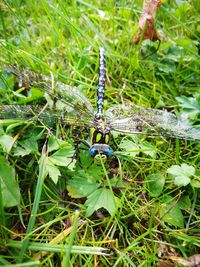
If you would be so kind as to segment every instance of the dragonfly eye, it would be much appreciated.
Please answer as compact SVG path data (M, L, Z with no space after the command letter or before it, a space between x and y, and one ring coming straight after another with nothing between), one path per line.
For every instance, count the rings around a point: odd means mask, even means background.
M106 152L107 155L109 156L113 156L113 151L108 147L107 151Z
M109 146L104 144L96 144L94 145L90 148L90 149L89 153L91 157L96 157L98 155L101 157L107 157L105 158L112 156L113 154L113 153Z
M89 153L91 157L95 157L98 152L99 151L95 148L97 147L91 147L89 151Z

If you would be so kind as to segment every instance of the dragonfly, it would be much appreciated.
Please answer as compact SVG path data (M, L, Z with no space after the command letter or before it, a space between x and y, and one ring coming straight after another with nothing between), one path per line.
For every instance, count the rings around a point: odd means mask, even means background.
M53 76L50 78L33 72L29 70L17 70L15 67L11 72L18 77L22 87L33 87L43 91L47 100L47 105L0 105L0 125L6 119L40 121L44 123L55 123L58 119L62 122L71 125L78 125L90 130L90 142L81 140L88 148L89 154L92 158L99 156L103 158L111 157L115 154L110 146L111 133L115 131L124 134L144 134L148 136L164 136L195 141L200 140L200 129L194 127L178 117L174 113L163 110L142 107L130 102L126 104L115 105L104 111L104 99L106 68L105 63L105 52L103 47L100 47L99 60L99 75L97 89L96 109L94 109L88 98L84 95L78 87L70 86L58 81L54 81Z

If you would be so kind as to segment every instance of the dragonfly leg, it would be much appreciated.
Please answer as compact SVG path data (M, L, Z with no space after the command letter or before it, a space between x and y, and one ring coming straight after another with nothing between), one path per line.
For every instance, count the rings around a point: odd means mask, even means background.
M80 142L81 143L88 147L89 148L92 146L89 144L90 143L84 140L80 139L79 142L78 146L79 144L80 146ZM87 149L86 148L86 150L87 150Z
M70 163L69 163L67 167L73 162L76 156L79 151L79 150L83 150L88 151L90 147L90 145L87 141L79 139L77 143L75 145L75 151L73 155L72 154L72 159ZM80 147L81 144L83 144L87 147Z

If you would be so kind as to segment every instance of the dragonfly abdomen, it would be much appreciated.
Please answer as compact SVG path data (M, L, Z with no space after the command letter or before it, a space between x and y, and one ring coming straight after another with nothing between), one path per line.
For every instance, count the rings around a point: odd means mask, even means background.
M105 86L105 61L104 56L105 58L105 53L104 48L100 47L100 51L99 72L98 90L97 101L97 116L100 117L102 116L103 110L103 101Z

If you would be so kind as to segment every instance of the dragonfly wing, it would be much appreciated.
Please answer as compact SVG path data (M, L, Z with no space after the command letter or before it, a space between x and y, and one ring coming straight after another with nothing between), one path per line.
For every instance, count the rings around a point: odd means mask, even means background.
M194 140L200 140L200 129L193 127L184 120L178 119L176 115L165 110L160 110L148 108L148 109L132 104L127 107L122 105L111 108L107 110L106 114L107 118L110 122L110 126L112 130L124 133L133 134L159 135L164 136L176 137L181 139Z
M57 108L63 110L63 108L68 111L68 115L74 113L74 115L82 114L82 118L84 116L85 120L92 118L94 118L94 111L89 100L85 96L77 87L70 86L60 82L56 82L53 78L38 74L32 71L24 69L21 69L17 67L9 67L11 73L12 73L18 78L19 86L29 87L33 87L37 88L50 96L51 100L52 106L56 103Z
M38 121L41 121L48 124L49 125L53 125L58 120L62 122L68 124L73 125L86 126L84 125L90 126L93 122L89 120L88 119L87 124L83 121L85 120L80 120L80 117L75 116L78 114L69 113L65 110L57 110L49 109L48 105L43 106L41 105L0 105L0 120L1 118L0 124L4 124L3 120L11 120L9 119L16 120Z

